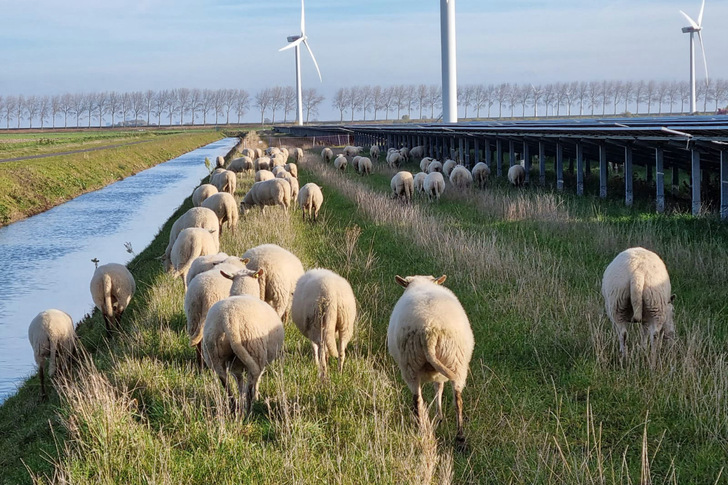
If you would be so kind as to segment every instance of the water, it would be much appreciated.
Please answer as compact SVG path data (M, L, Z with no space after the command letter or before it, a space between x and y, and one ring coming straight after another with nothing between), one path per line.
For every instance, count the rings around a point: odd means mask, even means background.
M95 268L90 259L98 258L101 264L112 262L126 263L134 257L124 248L127 241L138 254L149 244L160 228L208 172L204 164L205 156L211 160L230 151L237 142L237 138L226 138L166 162L94 192L85 194L43 213L0 229L0 402L16 391L18 385L35 372L35 362L26 332L30 321L42 310L55 308L68 312L76 323L94 308L89 289L90 280Z

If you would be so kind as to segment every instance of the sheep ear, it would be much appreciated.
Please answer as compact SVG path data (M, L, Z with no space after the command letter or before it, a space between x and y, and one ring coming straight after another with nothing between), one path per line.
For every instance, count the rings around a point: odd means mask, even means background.
M435 282L436 284L441 285L446 281L447 277L446 275L442 275L441 277L436 279Z
M674 295L673 293L670 298L670 303L673 303L676 297L675 293Z
M262 268L261 268L252 275L256 279L261 277L263 275L263 271Z
M233 280L234 278L234 276L229 274L222 270L220 270L220 274L224 277L228 279Z
M404 278L398 275L396 275L395 278L396 282L401 286L405 288L409 285L409 282Z
M244 264L248 264L250 262L250 258L241 258L241 262Z

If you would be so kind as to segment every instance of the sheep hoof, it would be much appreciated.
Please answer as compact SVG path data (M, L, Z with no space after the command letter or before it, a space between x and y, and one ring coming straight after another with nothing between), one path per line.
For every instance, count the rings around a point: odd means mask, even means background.
M456 436L455 444L455 448L457 452L461 453L465 453L469 451L469 447L463 435L460 435Z

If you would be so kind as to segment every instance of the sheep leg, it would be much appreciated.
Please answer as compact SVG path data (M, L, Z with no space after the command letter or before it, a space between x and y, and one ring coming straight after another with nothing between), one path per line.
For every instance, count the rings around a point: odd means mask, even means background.
M326 342L322 342L319 346L319 354L318 358L320 365L319 364L320 376L322 379L326 379L328 371L327 366L328 357L327 346Z
M230 390L228 381L227 376L223 377L222 375L218 375L220 381L227 394L231 413L235 415L236 409L235 399L234 397L231 390Z
M457 388L453 384L453 391L455 404L456 414L457 427L456 442L456 448L461 451L465 450L466 446L466 442L464 434L463 425L463 412L462 389Z
M421 391L421 386L418 379L416 387L413 391L413 403L412 401L414 415L417 422L421 424L422 414L422 409L423 405ZM414 386L410 386L411 388Z
M41 391L40 400L42 401L46 401L47 399L47 395L45 385L44 365L43 361L39 367L39 377L41 385Z
M202 349L201 347L202 343L200 340L196 346L196 360L198 368L202 369L204 368L204 364L202 354Z
M433 401L437 404L437 416L440 421L443 419L442 404L442 398L444 387L444 383L438 382L434 382L435 397Z
M257 375L249 374L248 381L245 388L246 392L246 415L250 415L252 413L253 401L257 398L260 374Z
M311 341L312 346L313 354L315 362L319 371L320 374L321 372L321 367L319 359L319 345L315 342Z
M105 323L106 333L107 337L111 338L111 328L112 324L111 323L111 319L112 318L105 314L104 313L103 318Z
M342 373L345 359L345 348L347 343L344 337L340 335L339 338L337 348L338 346L339 362L339 372Z

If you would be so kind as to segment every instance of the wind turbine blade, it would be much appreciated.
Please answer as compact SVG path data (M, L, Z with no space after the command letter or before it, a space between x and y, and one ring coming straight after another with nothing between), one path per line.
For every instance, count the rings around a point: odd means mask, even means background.
M302 4L301 17L301 35L304 36L305 36L305 19L304 4L304 0L301 0Z
M707 86L708 84L708 73L707 62L701 31L698 31L698 35L701 47L704 64L705 70L705 75L706 79L705 80Z
M318 73L321 82L322 82L322 78L320 70L314 55L305 37L302 37L303 41L304 46L305 45L311 56Z
M279 48L279 52L290 49L297 46L302 42L304 41L304 37L300 37L300 38L290 43L286 46L280 49Z
M697 22L698 26L702 26L702 22L705 4L705 0L703 0L698 18Z
M698 24L684 12L681 9L680 12L688 21L693 28L698 29Z

